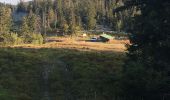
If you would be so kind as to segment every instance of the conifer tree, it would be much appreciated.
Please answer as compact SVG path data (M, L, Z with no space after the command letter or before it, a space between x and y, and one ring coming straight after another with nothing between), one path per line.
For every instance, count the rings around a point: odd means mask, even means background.
M11 13L11 9L6 7L0 7L0 32L5 33L5 32L9 32L11 28L12 22Z
M28 21L27 17L24 17L22 22L21 31L20 30L21 34L19 35L25 35L30 33L29 26L28 25Z
M126 3L126 8L130 8L134 6L138 7L139 10L140 8L141 13L140 15L136 15L134 19L133 28L132 28L130 37L131 45L129 45L128 52L129 50L128 56L129 58L126 63L123 74L124 74L124 82L126 82L127 83L123 86L125 90L128 95L137 96L141 96L145 97L145 100L160 100L163 96L163 94L169 93L170 87L169 78L168 73L170 73L170 56L169 52L170 48L169 43L170 45L170 40L169 36L170 32L170 11L170 6L168 5L170 2L169 0L163 0L165 1L159 0L131 0L127 2Z
M87 25L88 29L92 29L95 28L96 24L96 9L95 8L92 4L88 6L87 11Z

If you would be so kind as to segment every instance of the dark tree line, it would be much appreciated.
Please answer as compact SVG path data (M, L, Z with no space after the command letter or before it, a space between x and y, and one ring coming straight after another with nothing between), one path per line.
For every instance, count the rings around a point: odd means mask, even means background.
M38 42L42 41L42 36L32 36L32 34L36 33L40 33L45 37L46 33L54 33L58 32L64 34L74 34L79 33L76 31L89 30L95 30L98 25L103 25L104 27L108 27L116 31L125 31L129 30L132 26L132 17L138 12L135 8L128 10L130 9L120 12L114 12L114 9L124 5L124 1L120 0L32 0L34 1L27 2L23 2L21 1L17 6L13 6L2 4L0 5L2 5L0 9L1 17L1 21L0 25L1 27L0 32L3 33L9 33L13 32L18 33L14 35L16 36L12 36L11 35L12 39L4 39L4 35L0 37L4 40L13 40L9 42L11 42L15 41L17 37L21 37L22 42L27 43L32 43L34 39L38 38ZM18 14L20 17L20 13L24 13L27 15L23 18L22 18L21 22L17 22L12 18L15 16ZM14 15L14 16L10 16L8 15ZM24 38L30 38L28 39L24 40L26 39ZM14 34L9 34L12 35Z
M107 27L111 27L113 30L120 31L124 30L125 32L127 29L128 23L130 23L130 19L136 12L136 10L134 9L118 13L113 13L113 9L114 9L123 5L125 3L121 0L33 0L33 1L26 4L26 3L21 2L18 6L18 11L23 11L32 12L40 17L44 26L48 30L60 29L64 31L64 32L75 33L76 30L80 30L84 29L86 30L95 29L96 25L103 25Z
M42 44L43 38L40 33L40 29L39 25L40 25L39 21L40 21L38 16L33 13L30 12L30 13L23 17L22 21L20 23L16 23L14 20L14 15L15 9L16 7L11 5L1 4L0 9L0 45L11 45L23 43L29 43L38 44ZM22 6L18 6L18 8L22 8L23 13L25 11ZM21 5L23 5L22 3Z

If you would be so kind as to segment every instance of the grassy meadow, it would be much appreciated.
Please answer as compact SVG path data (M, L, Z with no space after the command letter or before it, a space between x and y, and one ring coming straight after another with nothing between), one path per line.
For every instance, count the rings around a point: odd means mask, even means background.
M64 39L63 42L50 42L46 44L40 45L18 45L11 47L4 47L0 48L0 91L0 99L7 100L35 100L40 99L45 100L44 93L48 91L49 97L55 100L74 99L82 99L86 98L87 99L100 98L111 97L113 92L118 92L115 87L117 87L116 81L119 76L122 69L123 62L125 58L125 53L122 48L120 51L112 48L109 47L114 44L94 43L87 43L87 45L82 45L83 41L78 44L78 42ZM44 84L43 74L44 70L48 70L49 75L48 76L48 84ZM104 46L103 49L98 46ZM72 45L68 44L72 43ZM47 87L44 85L48 85ZM48 90L44 88L48 88ZM48 45L51 44L52 46ZM99 47L100 49L96 48Z

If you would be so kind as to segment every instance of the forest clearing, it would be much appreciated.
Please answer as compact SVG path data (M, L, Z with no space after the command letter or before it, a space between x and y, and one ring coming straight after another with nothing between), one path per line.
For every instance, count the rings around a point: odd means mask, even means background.
M4 89L0 89L4 92L0 92L0 98L5 98L5 100L11 99L18 100L26 99L27 100L53 100L58 99L56 100L73 99L77 99L92 98L90 99L104 98L100 93L106 93L108 97L115 98L118 97L112 96L112 92L119 91L110 88L118 88L117 84L112 84L112 81L119 77L121 72L125 57L125 52L108 49L106 51L94 48L91 50L82 49L80 45L73 48L71 47L67 47L63 46L56 46L51 48L43 46L27 46L27 45L16 47L6 47L0 49L0 65L2 66L0 70L1 71L0 82ZM102 88L102 92L99 92L100 88ZM114 78L109 76L114 75Z
M51 48L55 49L60 48L70 49L74 49L86 51L107 51L114 52L112 51L121 52L125 52L126 50L126 49L125 45L129 43L129 40L114 40L110 42L95 42L85 41L89 38L75 37L76 36L72 37L58 37L52 36L54 37L47 37L47 39L45 40L47 40L45 44L40 45L28 44L24 44L11 46L11 47L15 47L32 48Z
M170 0L0 0L0 100L170 100Z

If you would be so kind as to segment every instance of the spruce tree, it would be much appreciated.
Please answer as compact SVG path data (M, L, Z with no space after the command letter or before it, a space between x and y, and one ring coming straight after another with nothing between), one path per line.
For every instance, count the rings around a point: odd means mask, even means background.
M87 27L89 29L94 29L96 25L96 10L93 4L95 2L92 2L92 4L88 5L90 3L87 3Z
M124 68L123 77L124 75L124 82L126 82L127 83L123 85L125 90L128 95L135 96L140 96L145 97L145 100L159 100L163 98L164 94L169 93L170 89L170 83L168 74L170 73L170 52L169 54L170 48L170 15L170 5L169 7L170 1L168 0L163 0L165 1L159 0L133 0L126 2L126 7L129 8L136 6L139 10L140 8L141 14L134 17L134 24L131 32L130 39L131 45L129 45L128 52L128 59Z
M10 31L12 23L11 13L11 9L7 7L0 7L0 32L5 33Z

